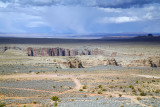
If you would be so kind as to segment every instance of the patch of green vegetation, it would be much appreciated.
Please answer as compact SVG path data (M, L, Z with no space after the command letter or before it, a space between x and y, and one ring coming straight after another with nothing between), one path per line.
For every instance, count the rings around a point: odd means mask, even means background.
M102 89L102 91L108 91L106 89Z
M134 93L136 93L136 90L134 89L131 91Z
M56 86L53 86L53 88L56 88Z
M72 99L71 99L72 102L76 100Z
M58 102L56 101L55 100L54 107L57 107L58 106Z
M142 100L142 98L141 97L137 97L137 100Z
M119 77L116 78L119 79Z
M126 92L124 89L123 92Z
M96 92L94 91L96 90L92 90L92 93Z
M33 104L37 104L37 102L35 101L33 101Z
M142 91L140 94L142 96L146 96L147 94L146 93Z
M138 90L139 92L143 92L142 91L139 87Z
M0 107L5 107L6 105L6 103L5 102L1 102L0 105Z
M129 88L134 89L133 85L129 85Z
M136 81L136 84L140 83L138 82L140 81Z
M79 89L79 91L83 91L83 89Z
M124 105L119 106L122 107L124 107Z
M98 94L102 94L102 92L100 91L98 91Z
M111 95L108 97L112 98L114 96Z
M36 74L39 74L41 72L36 72Z
M157 82L154 80L152 80L152 82Z
M119 94L119 97L122 97L122 94Z
M85 85L84 84L83 89L87 89L87 86Z
M51 100L55 101L59 101L59 100L58 96L54 96L50 98L52 99Z
M160 90L156 90L155 93L159 93L160 91Z
M152 96L153 99L156 99L154 98L156 97Z
M98 98L95 99L98 100Z
M120 86L120 90L121 89L124 87Z
M102 85L98 85L98 88L102 88Z

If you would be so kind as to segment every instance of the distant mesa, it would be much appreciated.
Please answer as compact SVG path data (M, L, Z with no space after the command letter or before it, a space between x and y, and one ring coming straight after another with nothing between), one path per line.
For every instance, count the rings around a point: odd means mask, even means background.
M30 47L26 49L27 51L28 56L69 56L84 55L104 55L104 51L97 48L92 50L86 49L81 50L75 49L67 49L58 47L56 48L34 48Z

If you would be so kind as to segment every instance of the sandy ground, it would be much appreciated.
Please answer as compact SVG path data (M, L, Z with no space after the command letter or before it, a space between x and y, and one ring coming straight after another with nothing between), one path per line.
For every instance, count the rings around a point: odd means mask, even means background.
M142 103L138 100L137 101L137 97L146 98L151 98L151 96L147 96L129 95L129 94L125 92L115 91L110 92L108 91L101 94L94 93L90 93L86 91L82 92L79 91L79 89L82 89L82 81L79 79L86 79L87 81L87 78L93 78L100 81L102 80L98 77L106 76L107 78L111 77L115 77L119 76L121 79L121 74L107 73L105 74L73 74L69 75L63 74L64 75L60 74L23 74L5 75L1 75L0 81L1 80L23 80L40 80L47 79L52 80L56 79L60 80L65 79L71 79L74 83L75 85L73 89L70 89L66 91L62 92L56 92L50 91L40 90L25 88L20 88L6 87L2 87L0 86L1 89L11 89L31 91L47 93L55 94L60 95L67 93L71 93L77 95L75 94L79 95L96 96L98 95L103 96L107 96L112 95L114 97L119 97L119 93L120 94L124 95L122 97L131 99L131 102L139 104L142 106L146 106L146 105ZM138 77L153 78L153 77L158 79L160 78L159 76L145 75L131 74L127 76L134 77ZM8 98L12 98L14 97L9 97L1 95L2 98L0 99ZM160 97L156 96L156 98L160 98ZM17 99L17 97L13 98L16 99ZM128 74L124 74L124 76L126 75ZM35 106L37 105L32 105ZM21 98L20 96L19 98Z
M136 76L148 78L153 78L160 79L160 76L156 76L148 75L142 75L132 74L130 75Z

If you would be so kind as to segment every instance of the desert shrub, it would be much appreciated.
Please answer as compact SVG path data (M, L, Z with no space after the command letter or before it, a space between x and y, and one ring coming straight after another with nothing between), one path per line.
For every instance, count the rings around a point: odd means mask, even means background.
M39 74L41 72L36 72L36 74Z
M141 97L137 97L137 100L142 100L142 98Z
M98 85L98 88L102 88L102 85Z
M102 91L108 91L106 89L102 89Z
M112 96L113 95L108 96L111 98Z
M87 86L85 85L84 84L83 89L87 89Z
M129 88L134 89L133 85L129 85Z
M79 91L83 91L83 89L79 89Z
M0 107L5 107L6 105L6 103L4 102L0 102Z
M102 92L100 91L98 91L98 94L102 94Z
M51 96L51 100L55 101L59 101L59 98L57 96L53 96L52 98Z
M152 82L157 82L154 80L152 80Z
M124 105L119 106L122 107L124 107Z
M59 106L58 105L57 101L55 101L54 106L55 107Z
M124 89L123 92L126 92Z
M33 101L33 104L37 104L37 102L35 101Z
M95 99L98 100L98 98Z
M96 90L92 90L92 93L96 92L94 91Z
M84 95L85 99L87 96L88 95Z
M60 86L60 88L63 88L63 86Z
M115 80L110 80L113 82Z
M160 90L156 90L155 93L159 93L160 91Z
M140 83L138 82L140 81L136 81L136 84Z
M53 86L53 88L56 88L56 86Z
M136 90L134 89L133 88L132 92L136 93Z
M143 92L142 91L139 87L138 90L139 92Z
M120 86L120 90L121 89L124 87Z
M116 78L119 79L119 77Z
M122 94L119 94L119 97L122 97Z
M145 92L141 92L140 95L142 96L146 96L146 93Z
M154 98L156 97L152 96L153 99L156 99Z
M73 99L71 99L71 101L76 101Z

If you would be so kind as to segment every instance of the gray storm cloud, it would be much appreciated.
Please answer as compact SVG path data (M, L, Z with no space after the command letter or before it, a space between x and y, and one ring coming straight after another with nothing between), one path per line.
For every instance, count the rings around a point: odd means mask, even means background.
M160 0L1 0L1 2L6 3L10 3L14 4L18 6L28 6L32 5L37 6L51 6L55 5L54 6L58 5L71 6L75 5L82 6L100 7L107 8L105 7L120 8L125 8L137 6L143 6L145 4L156 3L160 3Z

